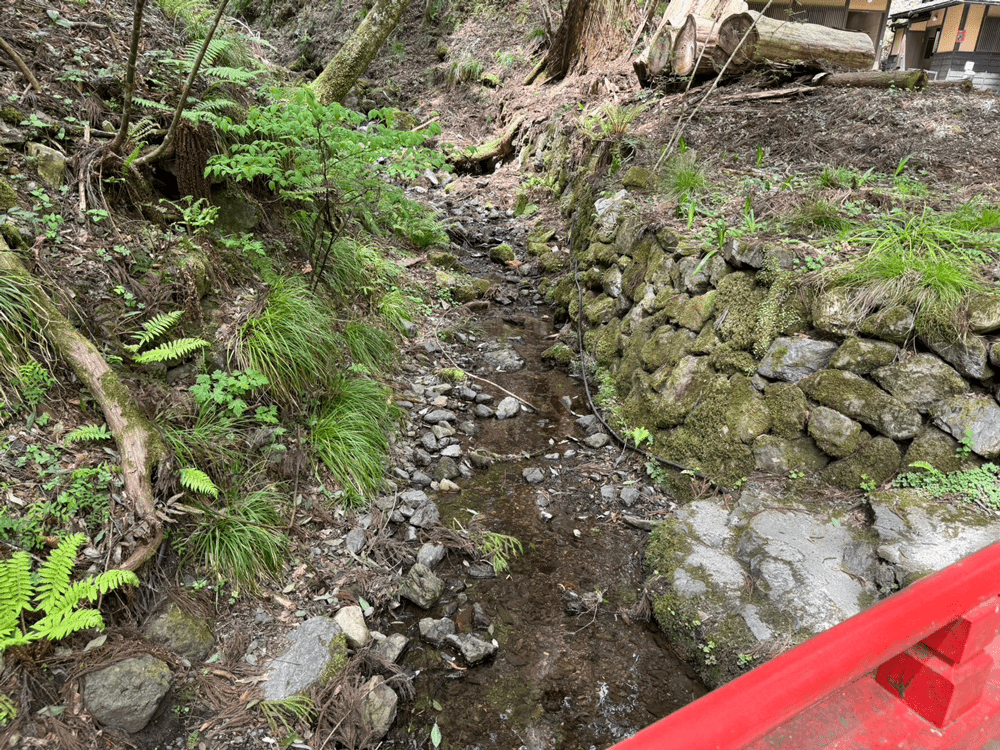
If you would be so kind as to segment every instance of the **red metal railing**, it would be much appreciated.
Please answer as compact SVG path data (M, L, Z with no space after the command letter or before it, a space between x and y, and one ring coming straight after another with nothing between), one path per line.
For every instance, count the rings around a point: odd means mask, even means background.
M945 726L976 703L993 667L993 659L985 650L995 640L1000 617L1000 544L994 544L916 583L710 693L615 746L612 750L734 750L747 746L837 691L866 678L864 689L882 698L883 689L872 692L870 674L877 670L876 681L922 717L932 734L937 726Z

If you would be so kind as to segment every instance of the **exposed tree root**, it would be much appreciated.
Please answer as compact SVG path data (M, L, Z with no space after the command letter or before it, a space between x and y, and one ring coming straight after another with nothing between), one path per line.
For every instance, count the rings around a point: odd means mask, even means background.
M38 93L42 93L43 90L39 82L12 46L7 43L4 39L0 38L0 50L3 50L27 79L34 90Z
M163 526L155 511L153 481L157 475L169 471L170 453L155 427L145 416L132 398L127 388L89 340L82 335L58 309L38 282L0 236L0 269L23 279L25 288L33 297L46 339L88 389L102 410L119 450L126 494L131 501L136 515L146 526L146 538L119 567L130 570L135 570L157 553L164 536Z

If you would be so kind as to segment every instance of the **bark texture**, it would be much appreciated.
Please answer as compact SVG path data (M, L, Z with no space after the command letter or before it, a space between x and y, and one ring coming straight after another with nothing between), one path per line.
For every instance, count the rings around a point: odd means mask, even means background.
M727 55L733 55L732 69L736 71L767 63L789 63L812 64L822 68L871 69L875 54L871 38L866 33L839 30L816 24L788 22L771 19L753 11L731 15L723 21L719 31L719 48ZM746 33L746 41L739 45Z
M0 269L24 279L25 288L34 298L47 340L88 389L101 408L107 423L113 434L119 450L126 494L132 503L135 514L147 527L146 542L136 549L119 567L135 571L156 553L163 539L162 523L156 514L152 481L154 470L165 470L170 454L155 426L146 418L132 398L127 388L88 339L84 337L58 309L36 280L0 236ZM137 529L136 538L141 536Z
M324 105L342 101L358 79L363 75L386 39L396 26L408 5L410 0L376 0L375 4L358 27L311 85L319 101Z
M824 74L818 81L816 85L849 88L864 88L887 89L892 87L903 90L920 90L926 88L928 81L926 72L922 70L910 71L866 71Z

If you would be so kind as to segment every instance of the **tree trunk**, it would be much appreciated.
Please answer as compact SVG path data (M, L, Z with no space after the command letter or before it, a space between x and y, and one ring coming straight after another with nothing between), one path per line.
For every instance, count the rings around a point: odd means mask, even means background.
M376 0L375 4L358 27L311 85L319 101L324 105L334 102L342 102L359 77L363 75L388 36L397 25L410 0Z
M912 70L910 71L866 71L823 74L817 77L816 84L820 86L825 86L851 88L868 88L883 89L894 88L902 90L918 90L926 88L928 81L926 73L922 70Z
M687 23L688 16L696 16L698 26L705 18L707 29L711 29L713 22L717 24L726 17L746 11L748 6L744 0L671 0L657 29L647 46L633 61L633 67L642 86L647 86L656 75L677 72L673 67L672 59L675 54L675 41ZM688 53L693 61L697 56L697 50ZM706 62L710 61L710 56L706 54ZM689 72L677 74L686 76Z
M128 390L90 341L84 337L56 307L48 295L0 236L0 269L23 279L24 285L35 301L45 337L88 389L101 408L118 446L126 494L131 501L137 518L146 525L146 542L137 548L119 567L135 571L156 553L164 537L162 524L156 514L152 480L155 471L166 471L170 454L156 428L143 414L130 395ZM141 537L140 529L135 529L135 537Z
M769 63L802 63L825 67L836 67L850 69L870 69L874 61L874 48L871 38L865 33L839 30L816 24L781 21L762 16L753 10L727 17L722 23L719 33L719 48L727 55L733 55L732 69L738 70ZM746 40L740 47L740 40L747 34Z
M466 173L473 172L477 173L492 172L496 164L512 153L514 139L526 119L524 115L518 115L506 126L496 138L477 147L465 149L452 161L456 171Z

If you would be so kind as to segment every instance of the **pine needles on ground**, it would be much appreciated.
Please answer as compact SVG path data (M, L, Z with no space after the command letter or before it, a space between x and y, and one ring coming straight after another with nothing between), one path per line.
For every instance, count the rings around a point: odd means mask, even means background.
M340 378L331 387L332 396L315 410L311 419L309 440L314 452L342 488L348 501L359 501L377 490L381 485L385 470L384 459L389 447L388 432L397 416L397 409L390 404L388 391L378 383L364 378Z

